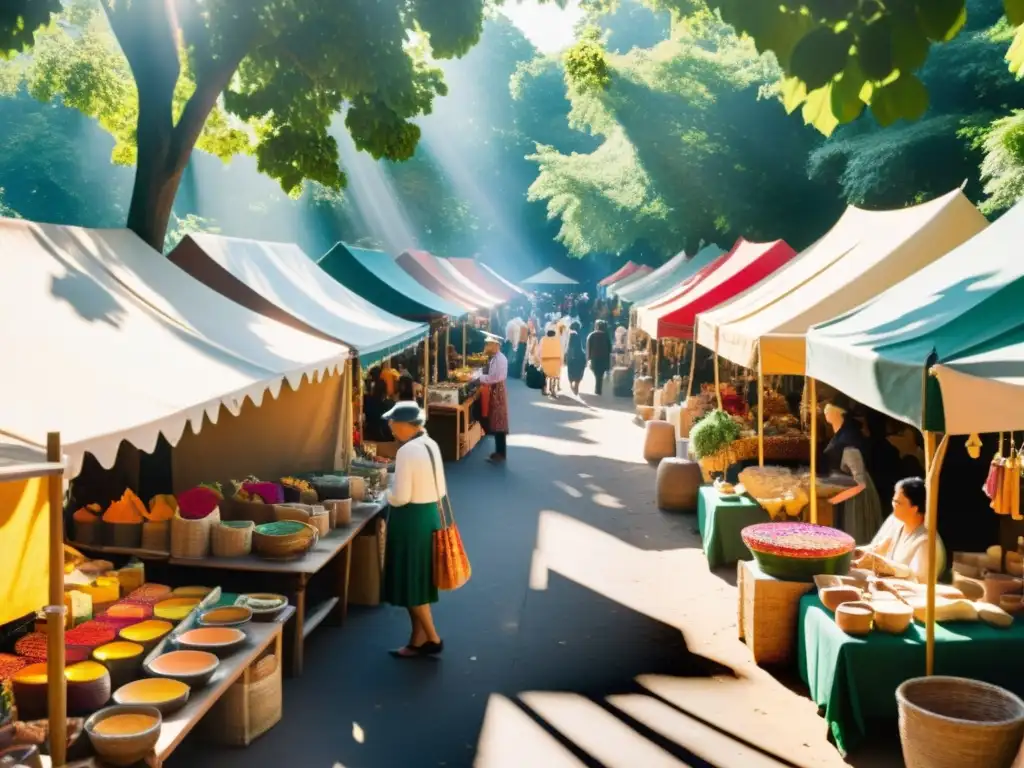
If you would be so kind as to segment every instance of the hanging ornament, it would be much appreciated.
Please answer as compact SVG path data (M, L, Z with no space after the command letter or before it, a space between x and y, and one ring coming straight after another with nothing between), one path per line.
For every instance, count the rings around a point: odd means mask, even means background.
M982 442L978 434L975 433L970 435L965 445L968 454L972 459L976 459L980 458L981 452Z

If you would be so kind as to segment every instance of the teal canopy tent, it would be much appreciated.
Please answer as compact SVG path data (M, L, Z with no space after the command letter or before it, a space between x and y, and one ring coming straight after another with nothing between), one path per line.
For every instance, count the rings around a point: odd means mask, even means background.
M723 254L724 250L715 244L708 244L689 259L683 251L657 269L636 281L617 289L613 286L609 291L609 295L619 298L622 302L634 304L654 303L659 297L671 293L682 282Z

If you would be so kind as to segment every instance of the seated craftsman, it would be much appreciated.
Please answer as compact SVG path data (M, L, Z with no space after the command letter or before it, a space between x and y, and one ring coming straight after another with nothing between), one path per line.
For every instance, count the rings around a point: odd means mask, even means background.
M910 477L899 481L896 485L892 501L893 512L884 522L870 544L855 551L854 567L872 570L881 575L913 579L921 583L927 583L929 579L927 548L928 532L925 523L926 486L923 479L916 477ZM946 555L943 543L936 533L937 574L941 575L945 568Z

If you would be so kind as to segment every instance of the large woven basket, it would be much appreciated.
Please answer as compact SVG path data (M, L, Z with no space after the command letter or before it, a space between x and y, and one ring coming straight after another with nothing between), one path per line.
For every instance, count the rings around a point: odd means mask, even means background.
M169 550L170 528L170 522L165 520L153 522L148 521L143 523L142 528L142 548L144 549L165 552Z
M987 768L1011 768L1024 738L1024 701L1005 689L980 681L953 677L933 676L907 680L897 690L900 734L905 764L909 768L963 768L967 766L983 766Z
M172 558L189 558L196 559L206 557L210 552L211 529L220 523L220 513L219 508L215 508L207 517L197 520L184 519L177 512L171 521L170 550Z
M283 708L281 659L271 651L252 664L246 674L230 687L203 720L204 734L218 743L228 746L245 747L275 725L281 720Z
M241 557L250 554L252 546L252 535L255 524L251 521L223 521L212 528L211 537L211 547L213 556L225 558Z

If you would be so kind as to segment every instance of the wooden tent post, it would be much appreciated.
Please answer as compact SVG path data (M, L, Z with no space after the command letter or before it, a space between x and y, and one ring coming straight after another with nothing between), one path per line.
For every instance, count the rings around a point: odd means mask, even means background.
M450 322L446 321L445 324L445 351L444 351L446 363L446 370L448 365L448 351L450 347Z
M926 499L927 557L929 568L926 597L926 675L934 675L935 629L935 610L936 584L938 575L936 555L937 545L937 517L939 489L939 480L944 459L948 445L948 435L944 434L936 449L937 433L925 430L926 482Z
M688 389L687 394L687 400L693 393L693 388L694 384L697 347L696 341L694 341L691 350L691 359L689 373Z
M759 351L758 358L758 379L757 383L758 389L758 417L757 421L758 439L758 455L759 467L764 467L764 387L763 366L761 356Z
M719 410L723 409L723 401L721 393L719 370L719 357L718 359L717 348L714 353L714 378L715 390L717 401L717 406Z
M652 339L654 352L653 353L653 363L652 367L653 385L655 389L658 387L658 373L659 361L660 345L658 339Z
M51 764L56 768L65 765L67 736L66 730L67 714L66 704L65 653L64 556L63 506L64 499L62 474L52 474L47 477L49 512L49 605L46 611L46 623L48 639L47 661L49 736L51 748ZM47 434L47 462L62 463L61 439L58 432Z
M440 380L439 358L438 349L439 331L435 330L434 333L434 349L433 356L434 366L433 383L437 384Z
M817 433L817 400L816 379L808 377L806 385L809 389L810 433L810 473L809 484L810 522L816 525L818 520L817 467L817 454L818 450Z
M424 419L426 419L428 410L430 369L429 368L429 357L430 335L429 331L424 338L424 351L423 364L424 368L423 385L423 403Z
M465 319L463 320L462 335L462 367L466 368L467 364L467 324Z

